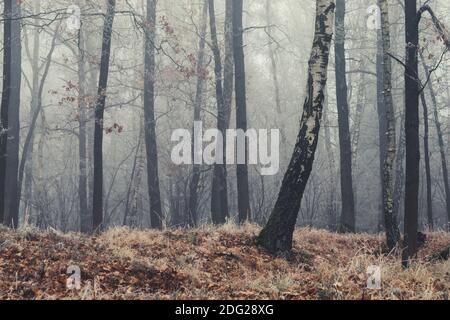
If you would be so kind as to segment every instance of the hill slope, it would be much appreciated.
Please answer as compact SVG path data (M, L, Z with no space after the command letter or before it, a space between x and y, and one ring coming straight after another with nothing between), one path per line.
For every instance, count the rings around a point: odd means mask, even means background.
M179 230L162 232L150 231L134 231L124 228L113 229L97 237L86 237L73 234L65 235L54 232L41 233L34 230L23 230L16 232L0 229L0 299L414 299L448 299L450 290L450 262L428 263L422 258L450 243L450 237L442 232L430 235L426 245L421 251L418 265L407 271L402 270L397 257L381 255L383 239L377 236L359 235L339 235L317 230L300 230L296 232L294 253L290 259L276 258L266 254L253 245L253 240L259 229L250 225L239 229L229 225L219 229L209 228L189 231ZM382 275L382 290L366 290L367 277L366 270L371 265L381 266ZM78 266L81 271L81 290L67 290L68 266Z

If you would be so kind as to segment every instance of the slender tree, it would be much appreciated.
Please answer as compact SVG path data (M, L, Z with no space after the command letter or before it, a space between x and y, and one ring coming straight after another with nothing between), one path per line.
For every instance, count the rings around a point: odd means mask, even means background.
M227 113L227 128L230 124L230 119L232 107L233 94L234 76L234 62L233 39L234 41L233 32L233 0L225 0L225 6L226 4L225 13L224 38L225 45L224 46L224 66L223 85L224 107Z
M345 38L345 19L346 7L345 0L336 0L336 15L335 24L336 34L335 41L336 95L338 112L339 134L340 156L340 162L341 166L340 170L341 178L341 196L342 206L340 232L355 232L355 210L353 184L352 169L352 154L349 118L348 90L346 77Z
M198 122L201 121L201 111L204 100L204 89L205 81L204 70L206 38L208 9L208 0L204 0L201 19L199 47L197 59L197 68L196 72L197 76L197 84L194 105L194 122ZM187 215L189 227L197 226L198 220L198 191L201 175L200 164L196 163L196 155L200 150L193 150L192 154L194 163L189 188L189 202ZM192 138L193 142L192 145L195 146L194 139L199 139L202 137L194 137L198 133L194 128Z
M9 110L11 88L12 64L12 6L13 0L4 0L4 25L3 48L3 82L2 97L0 115L0 184L0 222L4 223L5 213L5 194L6 180L7 152Z
M95 120L94 143L94 176L93 199L93 231L98 232L102 228L103 220L103 126L104 112L106 101L106 93L108 82L112 36L112 30L115 14L115 0L108 0L107 7L107 12L105 18L103 30L99 80L97 101L95 107Z
M385 132L380 131L381 134L385 136L385 141L384 157L380 162L382 165L382 192L384 219L388 249L393 250L400 239L400 233L394 213L394 167L396 155L396 148L395 113L392 92L392 70L391 59L388 54L391 49L389 14L388 0L379 0L378 2L381 12L381 36L382 58L382 90L384 107L382 116L384 117L385 127Z
M275 52L273 42L274 42L272 36L271 32L273 28L272 23L272 18L271 1L267 0L265 5L266 9L267 30L268 40L269 42L268 47L271 70L272 81L274 86L274 90L276 107L277 112L280 114L282 113L280 93L280 89L278 75L278 67L276 61Z
M432 103L433 111L433 117L437 135L440 154L441 158L442 174L443 174L444 188L446 200L446 208L448 220L448 224L447 229L450 229L450 193L449 174L447 164L446 151L444 141L444 136L440 119L437 100L435 90L434 91L432 80L428 84L428 88ZM421 55L421 59L423 67L425 72L425 76L427 79L431 79L431 75L430 70L425 61L422 52Z
M434 226L433 218L432 199L431 171L430 157L429 148L429 115L428 106L423 89L420 94L420 100L422 105L423 113L424 132L423 141L423 148L425 168L426 184L426 192L427 214L428 226L430 230L433 230Z
M419 36L418 27L417 4L417 0L409 0L405 2L405 23L406 45L405 90L405 128L406 150L405 201L405 247L403 253L403 266L408 266L411 259L415 256L417 249L418 215L419 173L420 160L419 125L419 92L418 69L418 54Z
M215 65L215 83L217 107L217 129L221 132L223 139L223 148L222 159L216 159L217 161L221 160L223 162L214 164L212 187L211 206L212 220L214 224L221 224L225 223L228 216L228 190L227 185L226 152L226 131L228 127L228 123L227 121L228 113L225 104L222 83L222 66L221 55L217 37L217 31L215 13L214 0L208 0L209 7L211 42Z
M317 147L324 102L329 55L333 33L333 20L335 4L334 0L316 0L316 13L315 32L311 57L309 61L307 91L300 124L300 129L290 164L284 177L277 201L267 224L258 237L258 243L270 252L274 253L285 252L292 249L292 239L303 195L312 170L315 154Z
M22 66L22 58L21 31L22 27L21 12L21 1L13 1L12 8L12 18L13 16L11 35L12 40L11 47L11 52L12 56L11 63L11 85L9 95L10 99L9 103L8 122L7 161L6 184L5 197L6 195L5 206L5 215L9 226L17 228L19 225L19 208L10 205L16 203L21 203L16 201L18 194L18 181L17 179L19 167L20 131L20 116L21 94Z
M24 143L21 157L18 171L17 184L17 196L10 202L11 222L9 223L14 223L14 221L18 221L19 213L19 209L22 192L23 180L26 164L29 159L29 155L35 132L37 120L42 111L43 106L42 101L45 83L49 74L53 55L56 48L56 42L60 24L59 22L55 29L51 44L51 46L46 58L42 76L39 82L38 90L36 94L36 103L35 108L33 111L28 130Z
M79 115L78 119L79 125L79 132L78 136L79 142L79 174L78 189L80 218L80 231L83 233L90 233L92 225L92 216L88 209L88 201L87 178L88 176L87 167L87 110L86 95L87 97L86 82L86 54L84 46L84 31L83 24L81 24L78 34L78 88L79 92L78 103L78 107Z
M236 110L236 128L245 132L247 131L247 115L246 92L246 84L245 61L243 37L243 0L234 0L233 5L233 30L234 40L233 44L235 69L235 88ZM249 189L248 172L248 143L246 140L245 145L245 164L237 164L237 188L239 223L243 223L249 220L251 216Z
M144 102L144 114L145 122L144 131L146 148L147 164L147 178L150 207L150 218L152 228L161 229L163 217L162 210L159 179L158 160L158 155L156 135L155 100L155 54L156 10L156 0L147 0L147 19L145 27L145 67Z

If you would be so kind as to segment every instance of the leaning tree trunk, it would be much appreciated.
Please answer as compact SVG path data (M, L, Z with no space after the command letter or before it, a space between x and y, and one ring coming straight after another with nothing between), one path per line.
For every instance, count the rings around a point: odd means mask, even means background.
M419 92L418 69L418 54L419 36L418 27L417 4L417 0L407 0L405 4L406 63L405 72L405 127L406 149L405 202L405 247L403 253L403 266L407 267L416 254L417 250L418 214L419 178L420 155L419 128Z
M348 90L346 76L345 43L345 13L346 9L345 0L336 0L336 17L335 26L336 30L335 45L336 90L336 96L338 112L339 132L340 156L341 193L342 208L340 230L342 232L355 232L355 210L353 184L352 171L352 156L351 139L349 125L349 117Z
M335 4L333 0L316 0L316 18L314 39L308 72L307 94L304 104L304 109L300 124L300 129L291 162L285 175L277 201L267 224L258 237L258 243L272 253L283 252L291 250L294 231L304 191L312 170L315 154L317 147L324 102L330 48L333 32L333 19Z
M145 79L144 98L145 138L147 162L147 179L150 207L150 219L152 228L162 229L162 208L160 190L158 162L158 155L156 135L155 100L155 43L156 21L156 0L147 0L147 22L145 30Z
M388 0L379 0L378 3L381 10L381 34L382 62L383 70L381 75L382 77L383 98L384 106L385 127L386 131L381 133L385 136L385 144L382 175L382 184L383 182L382 192L384 220L388 248L391 250L395 248L400 238L400 233L394 213L394 167L396 155L396 148L395 113L392 94L392 69L391 60L388 54L391 48Z
M97 101L95 107L94 151L94 175L93 198L93 231L97 232L101 230L103 222L103 126L104 112L106 101L106 93L108 82L112 35L112 30L115 13L115 0L108 0L107 12L105 18L103 30L99 81Z
M228 197L226 161L225 162L226 152L226 131L228 127L227 116L228 118L228 113L225 107L222 83L222 67L221 56L217 36L217 32L215 15L214 0L209 0L210 29L211 35L212 48L215 64L215 83L217 106L218 111L217 116L217 121L218 129L221 133L223 138L223 144L222 163L215 163L213 171L212 191L211 200L211 216L214 224L224 224L229 215L228 210Z
M235 88L236 110L236 129L240 130L247 131L247 116L246 93L245 55L244 55L243 32L243 0L235 0L233 3L233 28L234 40L233 45L234 51L235 73ZM245 164L237 164L237 182L239 223L243 223L249 220L251 216L248 174L248 144L245 140Z
M4 223L5 213L5 200L6 176L7 154L8 128L8 115L10 99L11 85L12 52L11 48L12 40L12 12L13 0L4 0L4 25L3 48L3 83L0 120L0 200L0 223Z
M50 49L47 55L45 64L42 76L39 83L39 87L37 93L36 101L36 105L31 118L30 123L26 137L24 143L20 162L18 171L17 186L17 195L10 204L10 212L14 212L14 213L18 218L20 201L22 194L23 176L24 178L25 167L28 160L28 154L31 149L31 145L33 142L36 125L39 115L42 111L42 100L43 92L46 80L49 74L50 69L53 55L56 47L56 42L58 33L58 29L60 26L60 22L56 28L53 37Z

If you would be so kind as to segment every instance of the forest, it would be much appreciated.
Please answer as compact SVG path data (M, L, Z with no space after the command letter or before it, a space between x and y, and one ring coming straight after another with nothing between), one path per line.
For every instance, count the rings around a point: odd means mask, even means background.
M198 300L448 300L450 296L450 73L450 2L443 0L1 0L0 5L1 72L0 141L0 300Z

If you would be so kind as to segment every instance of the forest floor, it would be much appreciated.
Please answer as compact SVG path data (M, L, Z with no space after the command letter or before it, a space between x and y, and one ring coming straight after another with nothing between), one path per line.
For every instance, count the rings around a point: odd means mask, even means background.
M0 230L0 299L449 299L450 289L450 262L427 262L427 256L438 251L450 243L450 235L443 233L429 234L425 246L421 249L417 263L409 270L402 270L398 256L382 254L383 240L382 236L359 235L339 235L323 231L303 229L296 232L294 253L289 259L277 258L265 253L253 244L259 229L251 225L240 228L227 225L220 228L207 228L195 230L153 231L133 231L126 228L112 229L97 237L88 237L75 234L62 234L53 231L41 232L32 229L16 231ZM382 274L382 290L367 290L367 266L380 266ZM81 271L81 289L67 289L68 266L78 266Z

